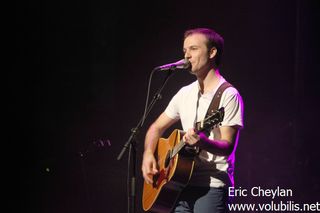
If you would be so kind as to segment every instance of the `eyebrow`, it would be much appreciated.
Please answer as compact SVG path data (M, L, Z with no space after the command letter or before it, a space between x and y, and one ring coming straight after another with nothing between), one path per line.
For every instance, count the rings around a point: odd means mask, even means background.
M200 46L197 45L192 45L186 48L183 48L183 52L184 51L188 48L196 48Z

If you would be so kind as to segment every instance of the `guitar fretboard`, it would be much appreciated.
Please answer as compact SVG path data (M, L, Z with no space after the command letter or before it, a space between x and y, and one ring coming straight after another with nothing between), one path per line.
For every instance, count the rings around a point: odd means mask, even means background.
M173 149L170 157L172 158L187 144L181 139L179 143L177 144L176 145Z

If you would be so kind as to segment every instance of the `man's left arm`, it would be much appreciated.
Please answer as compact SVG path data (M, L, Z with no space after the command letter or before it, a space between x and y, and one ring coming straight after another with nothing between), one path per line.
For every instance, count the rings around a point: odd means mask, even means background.
M235 126L223 126L221 127L216 129L216 135L214 139L209 139L206 135L206 134L201 132L198 134L193 130L195 129L189 129L183 137L183 140L188 144L192 146L195 145L199 146L199 148L207 151L213 154L226 156L231 154L234 148L235 144L236 141L239 136L239 127Z

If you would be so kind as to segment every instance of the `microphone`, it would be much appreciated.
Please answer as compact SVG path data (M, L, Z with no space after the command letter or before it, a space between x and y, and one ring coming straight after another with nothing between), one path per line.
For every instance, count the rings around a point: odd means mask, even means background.
M162 71L169 70L181 69L185 69L189 68L190 64L189 60L185 59L181 59L183 60L180 60L174 63L167 64L160 66L159 66L154 69Z

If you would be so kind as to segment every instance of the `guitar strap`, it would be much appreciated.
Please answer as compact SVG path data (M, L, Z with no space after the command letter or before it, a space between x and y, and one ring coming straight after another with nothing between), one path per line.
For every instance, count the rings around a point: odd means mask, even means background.
M206 117L210 114L217 110L218 110L218 109L222 95L225 89L230 88L228 87L233 87L230 83L226 82L225 82L221 84L217 90L215 94L207 111L206 116Z
M222 95L225 90L226 89L230 87L234 87L230 84L231 83L225 82L221 84L215 93L214 97L213 97L208 109L205 117L206 117L211 114L218 109ZM200 129L201 122L197 122L195 125L195 127L196 129Z

